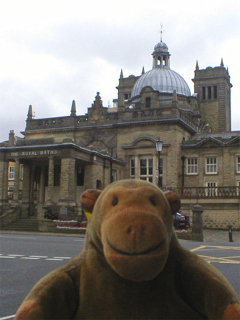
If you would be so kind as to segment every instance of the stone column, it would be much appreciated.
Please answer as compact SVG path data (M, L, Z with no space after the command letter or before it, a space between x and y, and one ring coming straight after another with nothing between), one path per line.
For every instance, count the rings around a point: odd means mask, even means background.
M59 219L63 220L76 219L76 211L75 213L74 208L76 205L76 181L75 177L76 173L75 160L74 158L63 158L61 161L61 168L60 191L60 198L58 204L60 206L59 211Z
M44 183L44 179L45 167L43 166L41 166L40 180L39 193L39 202L42 203L44 202L44 190L45 192Z
M84 187L86 189L95 189L96 187L97 180L98 180L102 181L103 177L102 172L102 165L99 164L95 162L91 164L85 166L85 170ZM105 183L106 185L110 183L110 171L109 162L106 167L106 176Z
M20 163L19 159L15 159L15 170L14 187L13 198L14 202L18 202L19 198L19 186L20 170Z
M54 161L53 157L51 157L49 158L48 175L48 181L47 196L46 202L48 203L52 203L53 201L53 196L54 180Z
M28 202L29 202L29 198L30 184L30 167L26 165L24 165L23 172L23 189L22 191L23 201Z
M202 218L203 210L201 206L199 205L194 205L192 210L193 214L192 231L192 240L195 241L203 241L203 222Z
M61 161L61 171L60 192L60 202L75 205L75 201L76 181L75 176L76 172L75 165L75 159L73 158L63 158Z
M6 203L7 203L8 199L8 161L4 161L4 158L2 153L0 156L0 205Z
M30 177L30 168L28 165L24 165L23 172L23 182L22 199L22 216L23 218L27 218L29 214L30 193L30 182L31 184Z
M34 216L35 212L34 195L34 183L35 169L36 169L35 165L31 165L30 170L30 179L29 179L30 181L29 186L30 184L29 191L29 214L30 216Z
M93 189L94 187L94 186L92 182L92 169L93 165L91 164L87 164L86 166L85 164L84 171L85 169L84 176L84 189ZM106 180L107 182L107 179Z

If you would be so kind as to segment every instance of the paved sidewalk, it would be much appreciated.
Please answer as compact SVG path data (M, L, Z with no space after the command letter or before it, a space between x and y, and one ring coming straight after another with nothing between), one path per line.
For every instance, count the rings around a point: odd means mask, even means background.
M204 229L203 232L204 238L204 242L220 242L225 243L229 242L229 237L228 230L220 230L208 229ZM10 231L4 230L0 230L0 234L9 234L7 233L14 234L33 234L42 236L47 235L57 236L76 237L85 237L85 235L76 233L71 234L57 233L52 233L36 232ZM233 231L232 233L233 241L240 244L240 231Z
M218 230L204 229L203 232L204 238L204 242L229 242L229 235L228 230ZM239 242L240 244L240 231L232 231L232 234L233 242Z

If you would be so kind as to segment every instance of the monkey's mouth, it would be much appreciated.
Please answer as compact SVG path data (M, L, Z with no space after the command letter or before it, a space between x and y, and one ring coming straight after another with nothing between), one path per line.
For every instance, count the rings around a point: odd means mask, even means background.
M107 243L111 249L112 249L118 253L123 255L130 256L137 256L146 255L153 252L154 251L158 249L163 246L166 242L166 240L164 239L158 244L157 245L143 251L137 252L127 252L119 249L112 245L108 239L107 238Z

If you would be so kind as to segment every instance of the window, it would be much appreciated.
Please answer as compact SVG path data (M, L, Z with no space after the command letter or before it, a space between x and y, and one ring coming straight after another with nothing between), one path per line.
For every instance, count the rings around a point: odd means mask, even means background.
M239 173L240 173L240 156L237 156L236 159L236 172Z
M140 161L140 179L150 181L148 182L153 182L153 159L151 158L141 158Z
M215 182L207 182L206 185L207 189L206 187L206 195L210 197L218 196L217 195L217 183Z
M9 180L14 180L15 178L15 167L11 166L9 166Z
M124 95L124 100L126 100L130 99L131 95L132 94L126 93Z
M147 108L151 108L151 97L146 97L145 100L145 107Z
M198 172L198 159L196 158L190 158L188 159L187 160L187 174L197 174Z
M11 199L9 200L13 199L14 189L13 187L9 187L8 190L8 199Z
M210 86L206 87L208 88L208 99L211 99L212 97L212 87Z
M133 158L131 159L130 160L130 176L135 176L135 159Z
M217 174L217 157L209 157L207 158L206 159L205 166L205 170L206 174Z
M217 86L214 86L213 89L213 95L214 99L217 99Z
M206 98L206 88L204 87L202 87L202 99L205 100Z

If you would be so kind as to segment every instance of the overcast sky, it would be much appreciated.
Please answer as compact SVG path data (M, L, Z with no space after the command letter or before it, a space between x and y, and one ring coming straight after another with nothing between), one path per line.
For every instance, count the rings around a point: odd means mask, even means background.
M70 115L72 100L76 101L78 115L85 114L99 91L105 106L112 105L112 100L117 97L117 87L121 69L125 77L131 75L140 75L144 65L146 72L152 68L152 55L154 45L160 41L160 25L163 25L163 40L168 46L171 57L171 69L179 73L187 82L193 95L193 78L197 59L200 68L219 66L222 58L225 66L229 68L232 85L232 130L240 130L240 0L200 0L170 0L166 1L154 0L149 1L131 0L116 1L112 0L73 1L37 0L2 0L0 10L0 106L1 110L0 131L0 141L7 140L9 132L12 128L18 136L22 136L20 132L24 130L29 105L31 104L36 118L56 117Z

